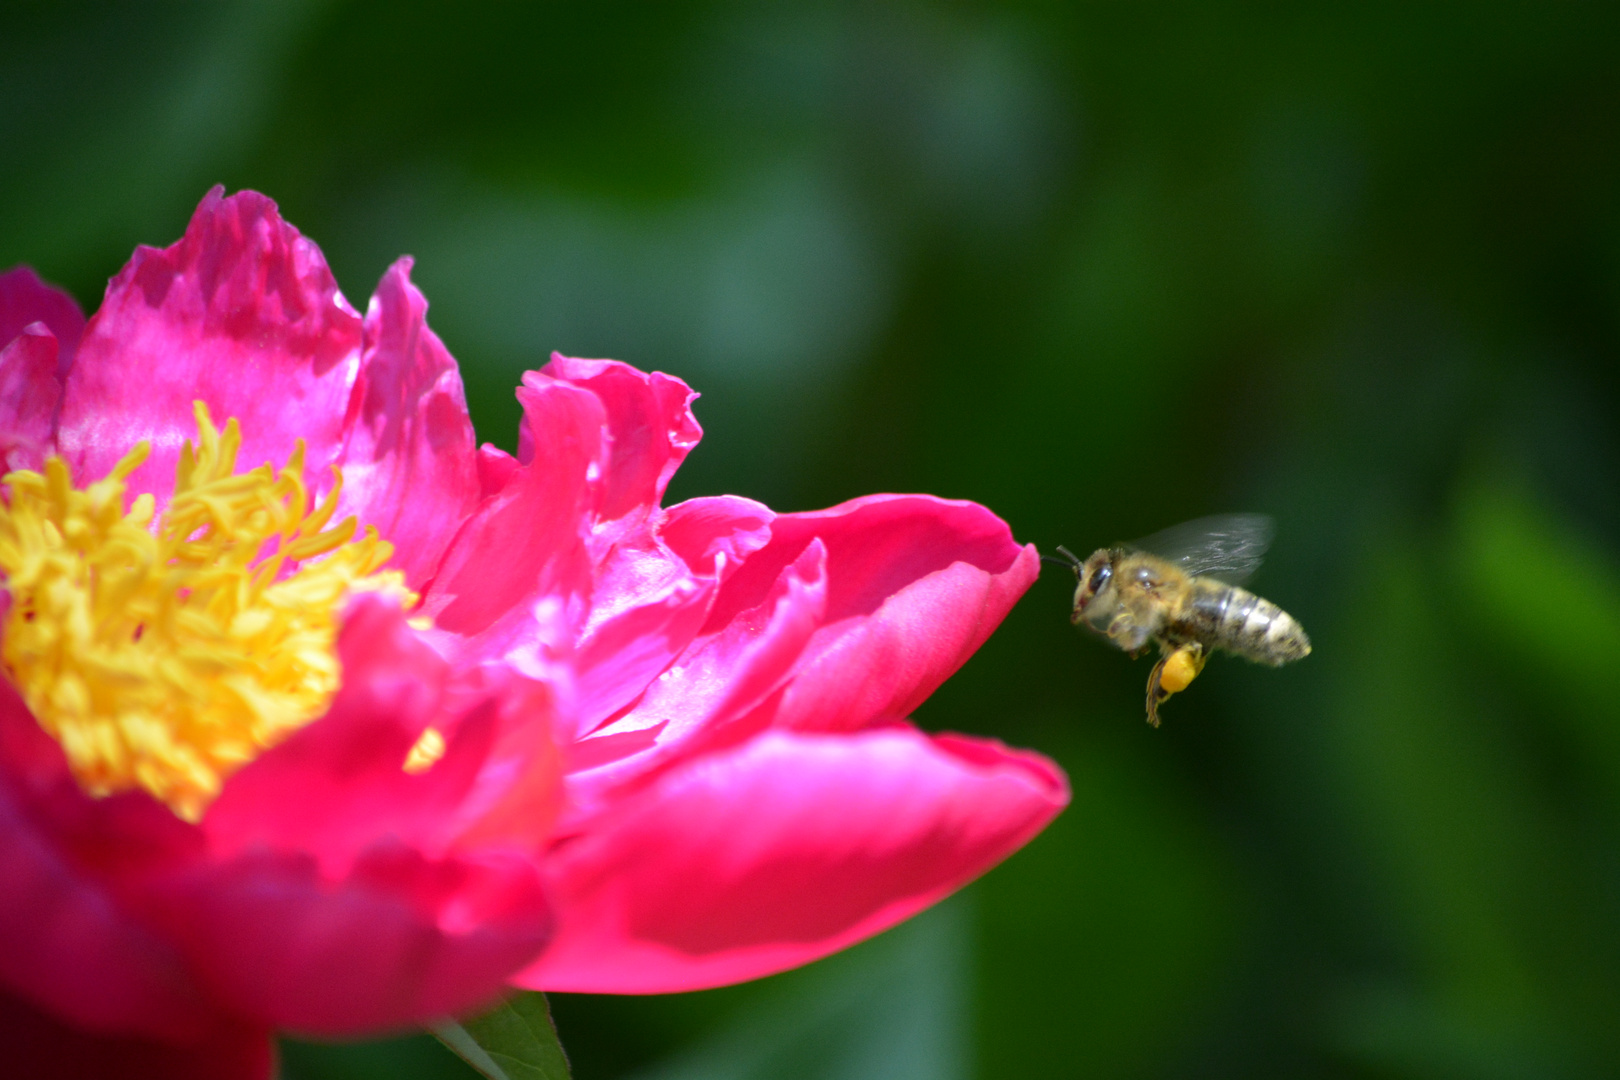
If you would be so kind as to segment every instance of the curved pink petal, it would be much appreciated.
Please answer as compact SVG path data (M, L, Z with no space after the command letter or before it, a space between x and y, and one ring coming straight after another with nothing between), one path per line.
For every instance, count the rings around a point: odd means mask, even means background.
M142 247L109 286L102 307L89 322L65 388L57 441L80 481L101 477L139 440L152 440L152 457L132 476L132 492L153 491L161 501L171 490L180 445L196 437L192 402L203 399L217 423L239 418L244 436L239 462L245 467L286 460L297 437L307 443L306 474L311 483L323 488L322 474L337 458L361 344L361 319L342 297L318 248L281 219L273 201L248 190L226 198L218 187L201 202L183 238L165 250Z
M121 895L121 881L150 863L185 862L194 831L141 794L97 800L86 796L68 774L59 746L41 730L9 684L0 684L0 853L0 981L71 1021L88 1027L168 1039L198 1038L215 1017L175 948L147 926Z
M771 544L751 557L724 588L705 629L713 628L750 603L811 540L821 540L828 552L828 598L824 625L816 634L791 685L771 707L771 725L816 730L855 730L873 722L906 717L980 646L1039 574L1039 558L1033 546L1019 547L1005 522L980 505L925 496L874 495L823 511L780 515L773 519Z
M793 564L783 570L771 593L754 609L739 614L722 629L699 640L624 715L569 747L569 793L575 819L598 811L617 789L677 759L755 733L753 727L738 732L736 723L782 686L823 619L826 599L826 552L820 541L813 541Z
M445 724L447 665L413 637L399 611L380 599L361 599L346 619L339 647L346 680L329 713L234 775L201 824L210 846L211 864L191 866L155 887L149 901L203 977L236 1012L270 1026L320 1034L378 1031L472 1009L498 994L504 977L530 959L545 943L551 918L529 850L455 850L464 806L494 743L498 710L487 700L449 722L445 756L421 774L403 771L408 751L428 724Z
M736 496L715 496L692 499L667 509L658 530L660 537L694 572L725 581L754 553L769 542L774 512L756 501Z
M419 1026L446 1015L463 1014L493 1001L507 977L543 949L551 929L548 908L533 860L522 854L493 851L434 858L404 844L385 840L360 853L340 878L324 874L311 856L254 846L231 858L153 883L148 894L152 914L179 941L198 977L233 1014L266 1027L320 1036L358 1035Z
M682 380L657 372L645 373L619 361L574 359L555 353L541 372L524 374L524 386L538 386L553 378L588 390L602 402L607 423L610 452L604 471L604 488L595 514L603 521L614 521L641 511L656 510L674 472L701 437L701 430L689 408L697 396ZM525 427L525 435L545 439L545 432Z
M650 537L636 537L614 546L594 574L591 612L579 637L573 659L578 730L588 731L636 698L688 645L704 622L717 584L712 579L696 577L667 547Z
M205 1037L180 1044L150 1041L126 1035L100 1034L68 1026L53 1015L0 992L0 1044L3 1048L7 1075L24 1080L100 1080L115 1076L120 1080L270 1080L275 1057L270 1037L265 1031L224 1025L208 1032Z
M328 875L341 875L358 855L383 837L442 851L452 839L446 832L485 760L493 739L493 709L475 707L470 716L450 717L443 700L450 671L445 661L419 641L399 609L384 599L363 596L351 604L337 645L345 680L327 713L233 774L201 823L212 854L224 858L254 847L310 853ZM413 745L430 725L449 737L444 757L423 773L407 773L402 767Z
M688 407L696 396L682 381L657 373L645 373L616 361L572 359L556 354L543 371L525 373L520 396L566 387L590 394L600 405L602 458L597 462L582 532L593 567L588 611L577 628L573 661L578 729L586 732L628 703L686 647L705 620L716 582L710 576L697 574L655 534L663 513L658 506L671 475L702 434ZM525 417L519 459L527 463L555 454L559 430Z
M365 342L347 423L341 460L345 485L339 515L356 513L362 523L374 525L396 548L392 565L403 569L412 588L420 588L432 575L443 552L480 497L479 473L473 431L456 362L426 323L427 302L408 278L413 261L406 256L387 269L363 320Z
M43 322L34 322L25 328L0 350L0 467L5 471L20 469L39 470L54 447L53 428L61 393L61 383L57 375L59 343Z
M198 830L142 794L91 800L65 775L57 745L39 730L7 687L13 710L2 729L6 763L20 769L0 790L0 946L0 977L52 1010L83 1025L175 1041L200 1038L223 1010L254 1025L332 1035L396 1028L480 1006L546 943L551 915L529 850L450 851L464 798L491 746L493 709L476 709L451 728L445 758L419 776L403 772L404 756L436 705L444 663L409 638L401 615L382 600L364 599L347 622L340 649L348 678L331 713L233 776Z
M423 591L422 608L441 630L470 639L485 634L516 608L517 624L502 623L502 642L528 627L520 607L540 596L563 605L588 603L591 590L591 565L586 543L586 524L598 503L601 475L606 455L603 407L595 395L552 379L544 385L519 388L518 395L525 409L524 426L544 435L533 446L531 459L512 470L505 486L482 504L454 539L433 581Z
M0 865L5 866L0 896L0 982L21 990L59 1014L101 1028L172 1038L193 1035L198 1015L207 1011L176 950L156 936L121 904L109 887L67 860L9 799L0 799Z
M748 556L769 541L772 511L755 501L731 496L694 499L667 510L656 525L657 552L640 574L617 572L613 560L601 571L591 618L602 622L588 629L578 662L587 665L593 651L612 658L614 637L646 629L643 646L630 654L639 662L633 671L626 664L602 665L604 671L619 678L596 678L602 685L594 694L582 689L580 732L592 735L570 751L572 769L588 768L656 749L663 751L685 737L715 709L747 696L760 661L742 661L741 652L753 649L772 658L773 679L784 674L814 626L803 617L803 605L797 605L791 649L784 651L779 627L770 646L762 649L746 641L772 619L755 619L717 645L693 641L707 615L714 584L729 578ZM672 600L658 605L658 592L646 586L663 573ZM620 566L648 554L627 545L614 550ZM633 702L640 695L644 699L601 731L601 719ZM814 601L818 617L822 597L818 585ZM615 603L632 605L622 613L614 612ZM668 666L681 655L686 656L673 671ZM777 604L775 592L761 606Z
M488 498L500 492L510 481L520 466L516 458L492 444L484 443L478 447L476 459L481 498Z
M547 862L559 909L557 935L550 949L513 981L525 987L564 991L654 993L699 989L759 977L819 958L900 922L983 872L1031 838L1067 803L1067 788L1060 772L1043 758L956 736L933 740L909 727L893 727L846 737L772 732L729 752L699 758L626 802L611 821L558 847Z
M30 267L20 266L0 274L0 347L7 345L26 327L35 322L43 322L59 343L58 374L65 374L72 363L85 327L85 318L75 299L65 291L44 283Z
M523 632L524 617L505 618L516 605L536 594L543 565L566 550L572 579L561 595L577 599L571 660L578 730L587 731L634 699L690 642L706 618L716 582L712 570L728 564L695 537L709 529L726 533L712 541L740 552L760 545L729 522L677 524L676 531L712 571L697 574L658 536L663 514L657 504L672 473L701 434L688 406L695 395L679 380L612 361L579 360L556 356L544 371L527 373L518 394L525 406L520 455L515 462L489 447L479 451L479 472L485 491L499 490L460 533L423 602L441 629L464 636L487 636L473 651L486 657ZM748 516L757 519L762 508L750 503Z

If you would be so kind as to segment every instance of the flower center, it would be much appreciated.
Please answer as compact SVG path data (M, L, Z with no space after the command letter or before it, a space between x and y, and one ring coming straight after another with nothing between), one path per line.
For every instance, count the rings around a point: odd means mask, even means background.
M234 418L219 432L202 402L197 402L198 446L182 448L172 500L156 521L153 495L143 494L124 510L125 480L150 454L142 441L103 479L77 490L62 459L47 460L43 473L17 471L0 478L9 491L8 505L0 505L0 566L9 595L0 660L39 724L58 741L80 786L96 797L141 787L187 820L198 820L229 774L325 711L342 678L334 646L344 598L357 591L381 591L414 604L399 571L379 571L393 550L371 527L358 540L353 516L328 529L341 489L341 471L324 501L312 508L302 477L305 448L301 439L284 469L267 464L237 476L234 469L242 435Z

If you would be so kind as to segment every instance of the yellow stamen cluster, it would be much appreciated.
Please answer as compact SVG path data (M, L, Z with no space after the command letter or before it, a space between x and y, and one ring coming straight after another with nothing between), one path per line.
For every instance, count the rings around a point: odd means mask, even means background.
M234 473L242 435L234 418L219 432L202 402L196 404L199 444L182 448L172 499L160 516L149 493L124 508L125 480L149 455L149 444L139 443L105 478L77 491L64 461L52 457L41 472L19 471L4 476L8 505L0 506L0 566L9 600L0 652L7 673L42 727L58 740L81 787L98 796L140 787L189 820L198 820L229 774L325 711L342 677L334 646L344 598L357 591L384 591L414 603L398 571L379 572L393 551L371 528L357 540L354 517L329 528L343 479L335 467L333 490L315 507L302 480L304 449L301 440L286 466Z

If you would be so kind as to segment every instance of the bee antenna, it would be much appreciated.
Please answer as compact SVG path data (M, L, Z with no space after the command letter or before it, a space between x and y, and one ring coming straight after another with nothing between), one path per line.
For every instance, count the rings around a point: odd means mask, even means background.
M1055 549L1062 557L1047 555L1040 556L1042 561L1064 566L1078 573L1083 564L1081 560L1077 557L1064 546L1058 545Z

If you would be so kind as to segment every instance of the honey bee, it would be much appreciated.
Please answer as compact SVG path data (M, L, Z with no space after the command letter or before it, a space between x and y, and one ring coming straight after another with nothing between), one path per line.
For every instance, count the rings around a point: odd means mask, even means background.
M1134 658L1156 641L1162 654L1149 675L1147 687L1147 722L1159 726L1158 706L1197 678L1212 651L1220 648L1257 663L1281 666L1309 655L1312 647L1301 625L1278 606L1238 586L1257 568L1272 538L1272 519L1261 515L1222 515L1190 521L1138 542L1100 549L1083 561L1061 546L1056 549L1078 577L1070 622L1099 631Z

